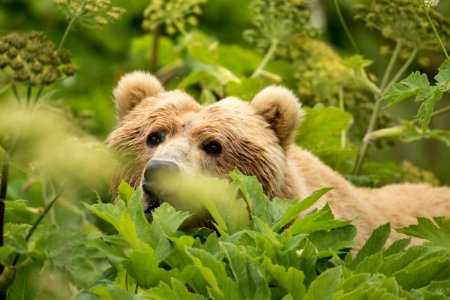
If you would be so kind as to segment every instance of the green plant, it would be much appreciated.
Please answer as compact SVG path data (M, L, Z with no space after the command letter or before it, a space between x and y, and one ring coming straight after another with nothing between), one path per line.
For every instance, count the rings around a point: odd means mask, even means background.
M112 266L100 277L78 295L79 299L96 295L104 299L114 299L116 294L126 299L157 299L161 297L185 297L189 299L227 299L231 297L239 299L249 298L268 299L357 299L369 296L395 298L436 297L441 300L450 295L449 277L450 255L448 232L449 218L435 218L436 226L431 220L419 219L419 224L398 230L409 235L429 239L429 244L408 247L409 239L399 240L384 251L383 246L389 235L390 227L387 223L376 230L354 258L347 250L353 246L355 230L349 221L335 220L328 206L296 218L299 212L304 212L330 189L323 189L298 202L282 199L269 199L263 194L261 186L254 177L247 177L235 172L231 174L231 186L218 180L212 181L208 178L208 185L214 184L217 196L218 189L230 201L238 201L231 211L223 211L221 202L210 202L206 207L213 218L215 230L202 228L186 232L179 231L180 224L190 217L189 213L177 211L168 204L164 204L154 212L153 224L147 223L140 205L141 191L134 191L123 182L119 189L119 198L116 204L100 204L88 205L88 209L115 227L118 235L101 237L109 245L104 248ZM238 188L243 199L234 200Z

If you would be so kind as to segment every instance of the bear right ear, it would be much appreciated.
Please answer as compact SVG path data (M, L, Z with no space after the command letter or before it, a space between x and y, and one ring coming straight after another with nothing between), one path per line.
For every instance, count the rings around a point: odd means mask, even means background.
M165 90L157 78L149 73L141 71L136 71L125 75L121 78L116 88L114 89L113 94L114 95L117 113L119 118L122 118L142 100L147 97L155 96Z

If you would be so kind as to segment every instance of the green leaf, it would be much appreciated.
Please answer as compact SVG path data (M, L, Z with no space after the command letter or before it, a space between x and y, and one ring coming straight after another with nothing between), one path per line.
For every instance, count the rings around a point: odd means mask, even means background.
M169 283L171 278L178 278L180 277L179 273L177 269L165 270L159 267L160 261L158 257L155 252L151 249L147 249L146 251L134 251L129 255L129 259L123 262L123 264L127 270L128 273L135 279L136 279L140 286L147 289L153 287L157 286L161 281Z
M392 99L387 105L388 108L410 97L419 93L427 90L430 86L426 74L422 74L418 71L412 73L406 78L398 83L393 84L384 94L383 99Z
M327 270L320 275L317 279L312 282L303 300L314 300L319 299L323 300L332 299L332 298L338 287L339 281L342 274L342 267L332 268Z
M437 75L435 76L436 82L437 85L444 88L447 92L450 88L450 62L449 60L445 60L441 66L439 67L439 71Z
M286 293L291 295L295 299L302 299L306 293L306 289L303 283L305 276L303 272L292 267L287 269L282 266L273 264L271 260L267 257L264 257L263 264L267 272L272 279L271 287L275 285L281 287Z
M421 127L422 127L422 131L424 134L427 129L431 119L434 108L437 102L443 98L443 91L439 87L433 86L423 92L419 93L416 98L416 101L423 101L419 108L417 115L420 119Z
M271 224L273 221L269 208L269 200L266 195L265 195L261 184L260 184L255 176L245 176L237 170L235 170L229 174L230 178L234 181L234 184L237 184L245 199L248 204L251 211L252 215L259 217L263 221L268 224Z
M229 277L225 268L225 263L217 259L211 254L201 249L193 248L189 248L185 250L193 262L193 266L196 271L202 280L193 283L195 289L200 291L206 289L211 298L220 299L232 298L238 299L242 297L239 291L238 285Z
M376 253L382 250L390 234L391 228L389 223L385 223L387 224L382 225L373 231L371 235L361 249L357 254L354 260L349 267L352 268L356 267L360 263L367 257Z
M309 196L299 202L294 204L289 207L283 217L277 221L272 226L273 231L278 232L283 227L293 220L295 218L302 212L309 208L313 205L325 194L333 188L322 188L322 189L315 191Z
M298 217L295 221L287 230L293 234L310 233L317 231L326 231L330 230L334 228L343 227L351 224L351 221L343 220L334 220L331 210L327 204L323 209L317 212L314 212L301 217Z
M444 247L450 250L450 217L433 217L434 223L429 219L422 217L417 217L418 224L396 229L399 232L407 235L424 239L429 241L435 244L435 245Z
M242 77L244 78L240 78L240 82L232 81L228 82L226 87L226 91L227 95L237 97L245 101L251 101L255 95L267 86L267 82L262 79L258 78L246 78Z
M349 128L352 120L352 115L338 108L332 107L320 108L315 108L307 109L305 119L300 127L299 127L295 141L299 145L307 149L313 150L336 145L340 146L340 137L341 131Z
M146 249L150 247L147 244L141 240L139 236L135 225L127 209L123 200L119 200L116 204L104 204L102 203L90 205L85 203L84 204L90 211L102 219L113 225L122 237L135 249Z
M404 250L411 242L411 238L403 238L405 239L401 239L397 240L390 245L386 250L384 253L384 255L385 257L396 254Z
M109 294L111 300L133 300L133 294L130 292L120 287L113 285L109 285L107 288L107 290Z
M326 164L335 169L349 173L350 166L349 161L353 159L355 150L349 147L341 148L341 135L343 131L348 130L352 122L352 115L338 108L332 107L315 107L310 109L306 109L306 116L300 127L298 128L295 143L305 149L310 151L321 159Z
M383 258L383 254L382 252L378 252L378 253L368 256L361 262L357 265L356 266L354 270L355 273L377 273L380 269L384 261Z
M251 257L246 255L244 247L239 247L231 243L221 243L221 247L228 260L234 277L245 299L270 299L270 291L267 283L263 275L256 264L252 261Z
M148 290L144 291L141 295L147 297L151 299L159 300L172 299L195 300L200 300L204 299L208 299L202 295L191 293L182 282L174 278L171 279L171 283L169 286L166 282L161 282L158 286Z
M403 288L407 289L416 288L420 288L425 286L429 284L435 280L440 280L444 279L449 278L450 274L450 258L448 257L448 253L444 256L440 255L423 260L417 260L401 270L393 274L397 281Z
M355 239L356 233L356 227L352 225L342 227L334 228L327 232L323 231L319 231L311 233L308 238L314 245L320 253L320 257L328 256L333 253L339 253L343 250L350 249L358 243Z
M134 188L129 185L129 184L122 180L120 184L119 185L117 193L118 193L119 199L121 199L128 203L128 201L133 195L135 191Z

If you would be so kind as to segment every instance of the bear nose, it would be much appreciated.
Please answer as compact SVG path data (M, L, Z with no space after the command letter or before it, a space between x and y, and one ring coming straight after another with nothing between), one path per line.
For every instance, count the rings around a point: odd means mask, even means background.
M164 177L173 175L179 173L179 168L177 164L173 162L169 161L157 160L151 160L147 165L144 172L144 184L148 183L152 184Z
M178 174L180 170L177 164L173 162L169 161L157 160L151 160L147 165L145 169L143 178L142 183L142 187L143 191L147 194L148 203L147 204L146 214L150 213L155 209L160 206L164 199L162 199L163 193L158 187L160 186L162 181L166 178L173 178L173 176Z

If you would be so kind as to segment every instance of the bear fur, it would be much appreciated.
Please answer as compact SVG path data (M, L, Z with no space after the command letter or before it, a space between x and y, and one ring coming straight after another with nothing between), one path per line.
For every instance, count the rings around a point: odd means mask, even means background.
M250 103L233 97L228 97L214 104L203 107L185 92L177 90L165 91L160 82L152 75L144 72L134 72L123 76L114 91L114 95L118 118L117 128L109 135L108 145L128 158L117 176L135 187L139 187L147 164L153 160L174 162L186 174L200 173L223 178L236 167L244 174L257 176L269 197L281 197L291 199L303 199L314 191L324 187L334 187L314 207L321 207L328 202L337 218L353 220L358 230L357 239L366 240L374 228L389 221L393 227L407 226L416 222L416 216L450 215L450 187L432 187L427 184L396 184L377 189L355 187L309 152L293 144L293 139L304 114L295 95L287 89L277 86L268 87L257 94ZM221 153L211 155L204 146L212 141L221 145ZM148 146L149 133L163 133L164 140L156 140L160 145ZM399 234L394 232L389 239L397 239Z

